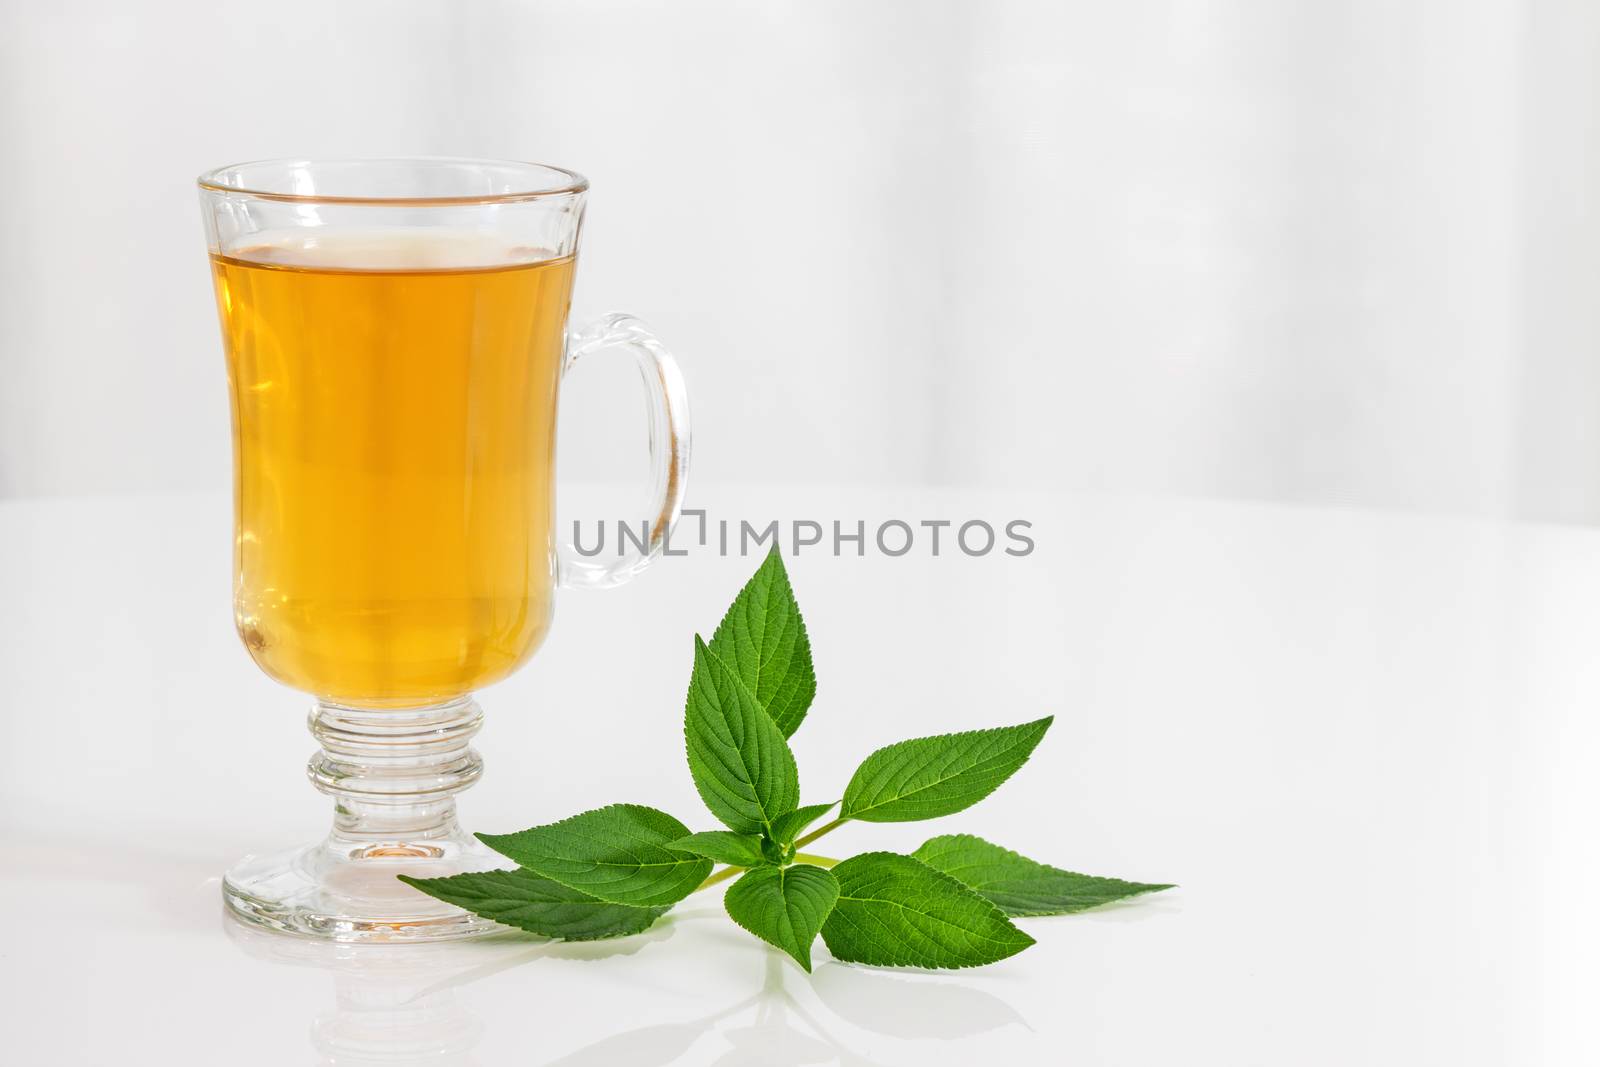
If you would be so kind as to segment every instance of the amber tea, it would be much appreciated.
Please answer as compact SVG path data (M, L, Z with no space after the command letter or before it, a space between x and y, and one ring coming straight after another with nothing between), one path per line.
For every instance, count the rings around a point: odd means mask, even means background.
M554 582L553 469L557 392L573 273L573 258L542 258L537 250L495 245L493 235L434 231L425 234L315 230L313 238L266 239L212 257L232 394L237 528L235 605L238 629L257 664L280 681L338 703L372 707L420 706L463 694L508 675L534 651L548 626Z

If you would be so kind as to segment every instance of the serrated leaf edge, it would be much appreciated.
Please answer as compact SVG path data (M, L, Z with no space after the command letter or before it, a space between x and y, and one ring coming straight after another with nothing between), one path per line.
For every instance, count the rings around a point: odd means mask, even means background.
M916 854L934 842L944 840L958 840L975 842L1000 851L1009 857L1039 866L1055 874L1106 881L1115 881L1136 887L1129 892L1100 902L1079 907L1047 910L1011 910L991 900L1010 918L1050 917L1081 914L1137 897L1179 887L1175 884L1142 883L1112 876L1090 875L1058 867L1022 854L1017 851L970 833L937 834L923 842L910 856L965 885L974 892L989 899L981 888L966 882L957 875L932 865Z
M730 830L714 831L693 832L672 842L665 843L663 847L671 851L708 859L716 863L752 869L758 866L772 865L772 861L766 858L761 852L759 835L745 834ZM737 837L754 839L756 843L753 848L755 859L750 864L734 863L691 847L685 847L682 843L704 834L717 834L724 833Z
M818 810L795 827L788 841L778 840L776 835L773 839L780 845L791 845L807 829L842 802L838 800L824 804L798 805L795 810L779 817L774 824L775 832L777 822L803 811L813 808Z
M787 948L772 941L746 924L727 907L727 897L744 878L760 870L775 870L780 878L787 877L788 873L796 868L806 868L822 872L832 878L831 872L814 864L798 863L766 868L751 868L728 888L724 895L724 911L733 922L757 939L789 956L809 974L813 969L811 951L822 929L836 908L839 895L835 896L834 903L819 921L817 929L806 949L806 955L803 959L790 952Z
M786 739L793 736L805 719L816 696L817 681L808 632L786 565L778 548L775 544L757 569L738 591L713 632L707 646L714 646L734 617L734 612L747 594L754 595L757 584L767 572L769 565L774 568L765 594L770 597L773 585L780 583L793 607L795 628L798 632L795 640L812 691L804 705L799 707L787 706L775 713L769 703L763 702L752 688L757 703L775 722ZM737 642L730 632L729 640ZM739 677L738 670L734 669L735 676Z
M1019 730L1032 726L1043 724L1038 734L1032 739L1030 751L1007 776L1006 781L1026 764L1054 720L1054 714L1029 722L906 739L880 747L863 759L847 785L841 803L840 818L858 821L874 821L860 816L888 805L901 802L955 779L971 771L970 767L919 786L915 791L898 795L853 812L843 810L859 775L866 765L879 756L901 747L924 742L950 740L1009 730ZM997 790L1003 781L971 803L976 804ZM894 821L926 821L920 818Z
M1015 955L1037 943L1033 937L1015 925L1002 909L964 883L912 856L882 849L849 857L853 860L868 857L892 856L912 860L937 878L945 880L962 892L974 898L991 909L993 915L1022 938L1024 942L1006 955L990 961L933 967L919 963L861 964L867 966L928 969L937 970L956 970L991 965ZM887 904L906 910L910 910L896 902L883 900L879 898L849 897L850 900ZM927 912L918 912L932 919L970 934L965 928ZM837 916L842 921L851 921L838 909L837 902L829 917L829 921ZM981 938L994 944L1010 946L1011 942L1001 942L991 938ZM841 883L839 901L848 899ZM836 955L842 962L857 963L861 962ZM826 943L826 935L824 931L823 936ZM834 949L829 945L830 953Z
M635 808L667 817L687 831L687 826L669 813L652 806L625 802L616 802L583 811L555 822L540 824L507 834L486 834L477 831L472 835L487 847L511 860L519 866L549 880L607 903L628 907L670 907L676 900L664 905L642 905L632 901L619 901L597 894L591 886L573 884L559 875L529 864L502 850L494 841L536 830L561 826L612 808ZM650 863L636 865L636 869L676 867L683 864ZM666 842L652 843L666 850ZM627 866L622 864L611 864L608 866ZM710 872L708 867L701 877Z
M526 868L520 868L534 875L589 897L588 901L561 902L568 905L591 903L609 908L617 908L649 915L649 920L637 928L585 935L552 934L511 923L456 901L437 895L425 884L446 881L454 878L494 872L488 871L471 871L433 878L418 878L405 874L395 875L398 880L431 897L495 923L499 926L555 941L582 942L609 940L632 936L645 932L674 905L644 906L618 903L594 896Z
M695 636L696 654L703 652L707 659L718 665L726 672L731 681L747 695L755 706L765 715L765 710L738 673L713 651L698 632ZM692 780L704 803L705 798L701 788L701 782L693 774L693 752L689 728L689 719L686 706L686 711L683 730L685 758L690 767ZM786 736L771 717L766 717L777 729L779 743L782 750L788 753L790 764L796 764L796 796L798 796L798 768ZM770 837L772 824L775 819L796 809L792 808L769 815L762 807L763 821L759 831ZM724 783L713 780L720 793L729 806L736 806L743 803L742 798L732 795ZM744 763L742 753L740 753L741 768L749 775L750 767ZM729 826L724 820L724 825L734 832L741 833L753 832ZM694 676L691 672L690 690L692 694L694 684ZM712 815L721 821L721 817L712 811ZM761 807L758 797L756 806ZM707 803L708 811L711 806Z

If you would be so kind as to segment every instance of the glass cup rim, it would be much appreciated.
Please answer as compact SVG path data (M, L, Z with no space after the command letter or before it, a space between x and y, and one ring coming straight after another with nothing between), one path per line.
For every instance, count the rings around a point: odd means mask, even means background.
M527 161L470 157L432 156L296 158L292 157L265 159L230 164L207 171L196 179L197 186L204 192L242 196L278 202L386 206L452 206L513 203L577 195L586 192L590 184L582 174L564 167ZM559 183L551 187L494 193L447 195L361 196L297 193L230 183L226 179L230 174L239 175L252 168L278 168L380 165L385 164L436 164L473 165L521 170L525 172L543 171L559 176Z

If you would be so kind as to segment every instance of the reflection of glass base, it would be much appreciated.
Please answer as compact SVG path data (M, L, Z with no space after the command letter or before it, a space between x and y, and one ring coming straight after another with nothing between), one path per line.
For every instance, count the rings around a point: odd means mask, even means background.
M397 880L396 875L430 878L508 866L510 862L462 834L452 840L435 840L420 844L345 847L331 840L320 845L261 856L247 856L226 873L223 883L224 902L240 920L279 931L340 941L413 942L458 939L504 930L502 926L427 896Z
M223 896L233 916L268 929L343 942L411 942L467 938L505 928L430 897L398 880L397 874L427 879L512 865L462 831L456 819L454 794L471 785L481 774L481 760L468 744L481 722L481 710L469 697L430 707L387 711L346 708L324 702L312 711L310 726L321 745L307 769L314 786L336 799L334 827L323 843L286 852L246 857L224 875Z
M332 983L326 1006L310 1021L309 1034L316 1064L328 1067L387 1064L435 1067L476 1067L483 1062L473 1053L485 1034L485 1024L459 998L457 985L471 982L480 968L526 956L530 944L515 933L458 944L349 944L299 937L286 937L227 918L219 918L227 939L254 961L305 968L296 978L313 979L312 970L326 974ZM298 981L297 988L314 989L316 982Z

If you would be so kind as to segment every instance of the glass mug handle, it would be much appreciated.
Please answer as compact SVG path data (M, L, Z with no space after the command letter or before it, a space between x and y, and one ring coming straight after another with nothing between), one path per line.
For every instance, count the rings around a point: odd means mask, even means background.
M562 371L563 379L582 358L604 349L625 349L633 355L646 389L651 478L648 530L641 549L636 543L625 552L619 542L617 554L607 561L583 556L573 543L558 537L557 578L563 588L611 588L625 583L648 567L661 553L679 516L687 481L691 441L686 386L675 359L650 329L638 319L624 313L610 313L580 330L569 333Z

